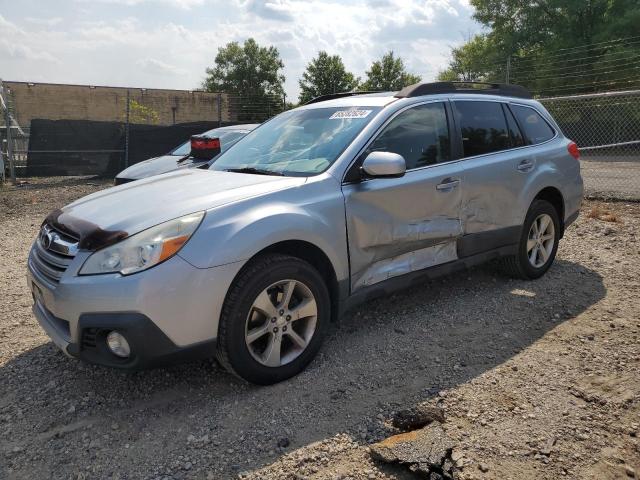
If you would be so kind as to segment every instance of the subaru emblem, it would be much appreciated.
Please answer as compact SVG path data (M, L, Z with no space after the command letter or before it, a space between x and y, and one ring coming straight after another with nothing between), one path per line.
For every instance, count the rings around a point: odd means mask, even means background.
M44 229L43 229L40 236L40 240L41 244L45 250L49 249L53 240L52 236L50 232Z

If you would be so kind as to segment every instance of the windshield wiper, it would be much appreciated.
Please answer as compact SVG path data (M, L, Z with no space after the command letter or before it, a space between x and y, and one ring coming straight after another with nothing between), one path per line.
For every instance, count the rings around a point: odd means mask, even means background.
M266 169L261 169L253 167L243 167L241 168L233 168L225 169L226 172L243 173L263 175L284 176L284 174L280 172L275 171Z

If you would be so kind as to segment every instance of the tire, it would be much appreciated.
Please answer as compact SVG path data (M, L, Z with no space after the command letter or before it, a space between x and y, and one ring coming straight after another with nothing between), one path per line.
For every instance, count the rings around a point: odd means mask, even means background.
M526 216L517 249L517 254L501 258L502 269L511 277L531 280L541 277L552 265L556 255L560 237L561 226L558 213L552 204L544 200L534 200ZM541 224L538 219L550 218L553 231L552 237L548 229L545 229L546 235L543 231L540 238L551 238L554 242L548 245L547 241L536 242L535 233L532 229L535 221L537 230ZM539 243L537 254L534 254L531 245ZM533 233L534 238L530 238Z
M219 324L217 351L217 359L228 371L249 382L262 385L273 384L294 376L304 369L317 353L326 334L330 320L331 306L328 288L320 274L308 263L298 258L280 254L266 254L253 260L242 269L230 288L224 303ZM290 291L288 301L285 295Z

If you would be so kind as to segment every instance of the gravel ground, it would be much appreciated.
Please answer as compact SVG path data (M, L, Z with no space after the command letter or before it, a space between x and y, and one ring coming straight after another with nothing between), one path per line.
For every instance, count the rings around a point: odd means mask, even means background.
M640 348L638 344L640 329L640 204L585 202L582 216L562 241L557 262L544 278L534 282L508 280L490 265L421 285L399 294L367 304L334 325L318 358L298 377L268 388L245 385L209 361L131 374L83 364L65 357L48 340L30 313L31 301L24 274L28 249L44 216L51 210L108 184L86 179L31 180L23 186L0 189L0 237L2 245L0 288L0 478L42 478L113 479L162 478L347 479L418 479L406 466L372 460L369 445L397 432L389 421L395 412L422 402L443 408L447 419L440 429L455 446L453 452L458 478L631 479L640 471Z
M606 198L611 197L636 201L640 200L640 157L631 161L626 162L618 161L613 162L601 161L597 161L590 159L581 162L582 175L585 183L585 193L589 196L602 197Z

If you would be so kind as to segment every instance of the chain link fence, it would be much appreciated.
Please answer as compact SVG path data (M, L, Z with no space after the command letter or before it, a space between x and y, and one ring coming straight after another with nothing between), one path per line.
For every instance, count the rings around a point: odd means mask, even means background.
M2 163L0 172L13 179L26 176L80 175L112 176L128 166L151 157L165 154L186 141L191 136L219 127L248 123L260 123L285 109L284 97L276 95L244 96L209 92L45 84L0 81L1 116L0 123L0 139L2 143Z
M96 175L111 176L127 166L150 157L163 154L185 141L191 136L219 126L262 122L286 109L284 98L279 96L247 96L200 92L40 84L27 84L23 82L0 82L0 96L2 111L0 122L0 140L2 144L2 163L0 171L9 177L39 175ZM587 196L640 200L640 90L583 95L541 98L541 102L552 114L566 135L579 145L581 152L581 164Z
M538 99L548 110L560 126L564 134L578 144L581 154L581 169L585 184L585 192L587 196L640 200L640 90L583 95L544 98Z
M275 115L283 112L286 108L285 96L273 95L258 96L254 95L241 95L227 94L225 97L225 105L230 121L237 123L261 123Z

